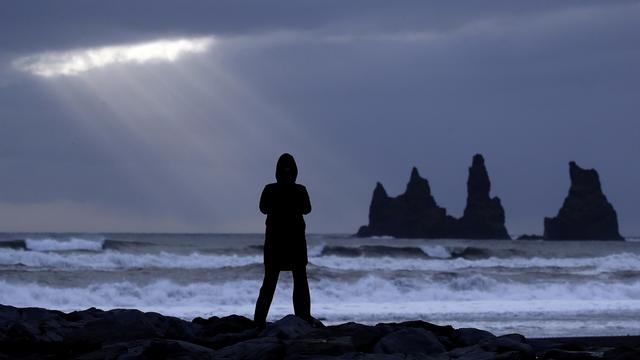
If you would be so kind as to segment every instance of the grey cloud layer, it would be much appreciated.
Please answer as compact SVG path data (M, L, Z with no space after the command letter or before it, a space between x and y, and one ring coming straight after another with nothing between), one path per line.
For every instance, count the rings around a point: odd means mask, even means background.
M178 5L173 1L166 0L133 2L122 0L109 1L83 0L69 0L61 4L55 1L29 2L13 2L0 13L0 47L5 50L25 51L94 45L104 43L121 42L150 36L204 33L232 35L261 33L275 31L300 31L320 29L331 29L343 33L400 32L405 31L438 30L442 31L456 28L475 21L498 19L511 19L515 21L542 14L592 8L599 9L614 8L636 3L635 1L622 1L606 3L599 1L538 1L534 2L492 1L488 2L466 1L447 2L433 1L407 1L400 3L381 0L365 1L284 1L276 3L240 0L215 1L191 0L183 1Z

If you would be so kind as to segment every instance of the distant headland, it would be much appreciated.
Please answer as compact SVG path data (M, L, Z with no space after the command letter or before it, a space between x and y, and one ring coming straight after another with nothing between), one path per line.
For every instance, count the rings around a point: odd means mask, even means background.
M405 192L397 197L390 197L380 182L376 183L369 210L369 223L358 230L356 237L391 236L403 238L453 238L476 239L510 239L505 224L505 211L499 198L490 196L491 184L483 156L476 153L469 168L466 206L462 217L458 218L448 215L446 209L438 205L432 195L428 180L420 176L417 168L413 168ZM581 168L572 160L569 164L570 170L571 186L568 194L556 217L544 219L544 235L523 235L518 239L573 240L625 240L619 233L617 215L613 207L602 192L599 176L596 170Z

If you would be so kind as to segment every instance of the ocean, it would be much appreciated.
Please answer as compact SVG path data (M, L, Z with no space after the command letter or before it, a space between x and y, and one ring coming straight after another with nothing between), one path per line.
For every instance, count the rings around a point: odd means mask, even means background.
M458 327L477 327L501 334L517 332L529 337L568 336L640 335L640 240L620 242L580 241L567 242L476 240L417 240L386 238L361 239L339 235L308 235L309 261L308 271L313 315L328 324L352 321L370 324L418 319ZM187 319L235 314L251 317L263 274L262 234L12 234L0 234L0 303L23 307L35 306L68 311L95 307L103 309L135 308ZM272 321L293 312L291 273L282 272L269 317Z

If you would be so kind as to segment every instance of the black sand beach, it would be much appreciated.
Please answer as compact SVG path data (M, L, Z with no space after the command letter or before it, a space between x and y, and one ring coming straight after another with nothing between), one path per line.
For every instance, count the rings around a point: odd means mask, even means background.
M106 311L93 308L69 313L39 308L22 308L0 305L0 359L290 359L452 359L469 360L494 359L640 359L640 336L592 337L530 339L518 334L496 336L484 330L471 328L456 328L446 325L438 325L419 320L396 323L382 323L372 326L352 322L325 327L320 321L310 324L292 315L269 324L263 329L256 327L252 320L235 315L221 317L199 318L189 321L150 312L145 313L134 309L121 309Z

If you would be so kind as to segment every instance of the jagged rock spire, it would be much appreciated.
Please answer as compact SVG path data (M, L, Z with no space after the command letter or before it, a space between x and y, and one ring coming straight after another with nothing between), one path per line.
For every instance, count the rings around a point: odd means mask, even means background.
M425 206L437 206L435 200L432 196L430 186L428 180L425 178L421 177L416 167L413 167L410 175L410 179L407 184L406 189L404 194L400 195L400 197L410 199L414 199L418 201L423 202Z
M382 198L388 198L388 195L383 185L379 182L377 182L374 191L373 195L373 199Z
M389 235L397 237L418 238L485 238L502 239L509 238L504 224L505 220L504 211L498 198L490 198L490 181L484 163L482 155L476 153L469 171L467 204L464 215L461 219L456 219L446 214L446 209L439 207L432 195L428 180L422 177L416 167L412 168L409 181L404 193L396 197L389 197L381 184L376 184L369 211L369 224L360 228L357 234L359 236Z
M599 177L599 175L595 169L584 169L578 166L574 160L569 163L569 169L571 184L569 192L573 195L578 196L585 196L585 195L602 193L601 184Z
M437 206L435 200L432 196L428 180L420 176L417 168L413 167L405 192L397 197L389 197L381 184L377 183L373 195L369 211L369 224L360 228L357 235L362 237L369 236L381 236L386 235L409 238L434 237L441 237L445 235L448 222L454 219L446 215L446 210Z
M459 219L456 229L458 237L467 238L492 239L510 239L505 226L505 212L498 197L491 198L490 193L491 185L488 173L486 169L484 158L481 154L476 154L473 158L467 182L467 201L463 217Z
M473 158L471 167L469 169L469 173L467 183L467 203L475 201L482 201L489 200L490 196L490 190L491 186L488 174L485 165L483 156L480 154L476 154Z
M619 233L617 215L616 211L608 201L602 190L598 172L594 169L583 169L572 160L569 165L571 184L568 195L565 199L556 217L544 219L544 238L552 240L577 240L581 239L602 240L619 240L623 239Z

